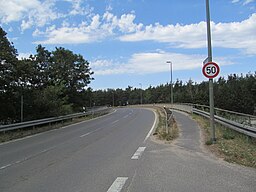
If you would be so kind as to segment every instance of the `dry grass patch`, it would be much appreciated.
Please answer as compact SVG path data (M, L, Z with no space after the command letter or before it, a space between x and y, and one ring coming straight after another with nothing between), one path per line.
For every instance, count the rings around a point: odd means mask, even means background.
M154 134L155 135L159 138L157 139L169 141L176 139L179 135L179 130L176 122L174 118L171 119L171 122L168 128L168 134L166 131L166 117L165 113L163 109L159 107L160 108L156 108L157 113L159 118L159 122Z
M228 128L226 128L223 126L216 123L215 125L217 142L215 143L217 144L212 144L211 139L211 132L210 127L209 120L202 117L201 116L193 115L193 118L197 121L201 128L202 128L204 137L204 141L208 149L218 156L229 162L256 168L256 139L245 135Z

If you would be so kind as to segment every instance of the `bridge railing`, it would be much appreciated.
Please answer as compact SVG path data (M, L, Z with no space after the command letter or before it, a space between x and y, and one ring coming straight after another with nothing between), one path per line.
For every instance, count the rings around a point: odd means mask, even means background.
M247 114L240 113L222 109L216 108L215 108L214 112L215 110L214 118L215 116L215 121L227 127L247 135L256 138L256 116ZM194 104L184 103L186 104L172 104L174 105L168 104L159 104L173 109L174 109L186 112L193 114L191 113L197 114L203 116L207 118L210 118L209 110L210 112L209 106L204 105Z

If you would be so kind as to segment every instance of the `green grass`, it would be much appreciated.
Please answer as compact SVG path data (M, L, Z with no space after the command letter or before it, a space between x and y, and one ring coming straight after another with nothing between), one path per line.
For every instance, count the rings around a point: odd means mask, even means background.
M211 132L209 122L209 120L199 116L193 114L193 118L198 122L200 126L203 130L206 138L205 139L205 143L209 148L212 151L217 155L221 157L225 160L229 162L256 168L256 139L245 135L228 128L226 128L223 126L216 123L215 125L216 133L216 137L217 139L216 144L212 144L211 139Z

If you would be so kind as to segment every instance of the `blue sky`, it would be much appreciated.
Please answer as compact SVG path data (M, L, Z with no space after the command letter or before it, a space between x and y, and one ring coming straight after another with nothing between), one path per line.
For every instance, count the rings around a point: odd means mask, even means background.
M173 80L179 79L186 82L190 79L196 82L207 80L201 72L203 60L207 57L207 50L205 14L205 0L7 0L0 0L0 26L8 33L8 37L18 51L20 59L35 53L35 47L40 43L50 51L61 46L83 56L90 63L95 79L90 85L94 90L112 88L141 87L146 88L150 85L154 86L167 83L170 79L170 70L166 60L173 61ZM219 64L221 71L219 76L226 76L233 73L239 74L254 73L256 69L256 0L210 0L213 54L213 60Z

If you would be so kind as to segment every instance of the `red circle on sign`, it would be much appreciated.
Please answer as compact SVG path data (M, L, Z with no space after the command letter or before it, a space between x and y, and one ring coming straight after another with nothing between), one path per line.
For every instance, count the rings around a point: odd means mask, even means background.
M219 66L215 63L213 62L209 62L207 63L203 66L202 71L205 77L210 78L210 79L214 78L219 74L220 70Z

